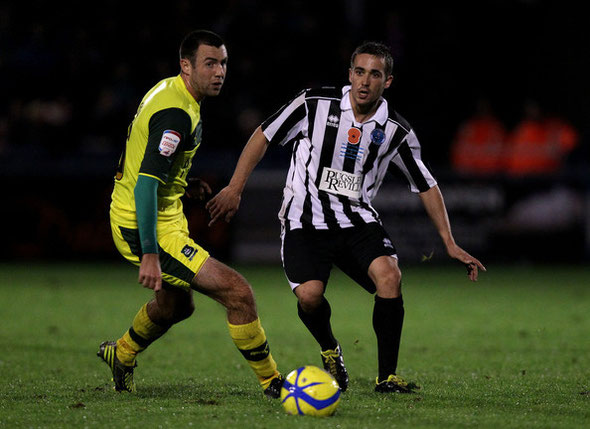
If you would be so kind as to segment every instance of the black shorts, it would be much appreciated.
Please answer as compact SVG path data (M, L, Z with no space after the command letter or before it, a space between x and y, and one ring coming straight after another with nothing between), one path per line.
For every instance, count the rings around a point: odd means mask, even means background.
M376 290L375 285L368 275L368 269L373 260L381 256L396 256L396 250L384 228L379 223L370 223L364 225L332 231L328 230L300 229L289 231L284 230L282 234L282 257L284 270L292 289L307 281L318 280L327 285L332 266L335 265L356 282L369 292L373 294Z

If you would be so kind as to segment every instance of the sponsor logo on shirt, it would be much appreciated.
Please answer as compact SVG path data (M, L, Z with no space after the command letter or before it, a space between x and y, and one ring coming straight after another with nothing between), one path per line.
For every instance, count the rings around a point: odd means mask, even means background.
M360 199L361 195L363 176L359 174L350 173L326 167L324 167L319 188L321 190L333 194L340 195L355 199Z
M334 127L336 127L336 129L339 125L339 120L338 116L334 115L329 115L327 119L327 126Z
M173 130L165 130L162 135L161 140L159 144L159 150L160 154L164 156L169 157L176 151L181 140L181 134Z

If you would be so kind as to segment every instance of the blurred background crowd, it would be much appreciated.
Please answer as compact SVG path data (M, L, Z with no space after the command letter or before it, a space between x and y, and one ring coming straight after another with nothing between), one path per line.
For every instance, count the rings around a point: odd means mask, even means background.
M135 110L144 93L160 79L178 74L178 46L184 35L195 28L209 28L224 37L229 53L228 77L221 96L203 101L204 141L194 161L194 174L206 178L217 191L231 175L242 146L258 124L304 87L346 85L350 53L364 40L380 40L390 46L395 60L393 85L384 96L413 125L424 149L424 155L441 184L458 238L489 259L528 261L548 259L583 261L590 259L589 190L590 39L586 15L575 9L575 3L534 0L483 1L469 6L462 2L407 2L403 4L348 0L330 2L225 0L209 3L184 0L155 4L109 1L86 4L34 1L0 3L0 174L2 178L3 259L92 258L117 258L110 236L108 210L113 173ZM206 228L207 214L197 205L187 205L194 238L224 259L277 261L278 223L275 218L290 151L277 148L268 152L251 184L236 223ZM407 247L409 261L418 261L422 255L443 253L414 202L392 180L376 203L400 251Z

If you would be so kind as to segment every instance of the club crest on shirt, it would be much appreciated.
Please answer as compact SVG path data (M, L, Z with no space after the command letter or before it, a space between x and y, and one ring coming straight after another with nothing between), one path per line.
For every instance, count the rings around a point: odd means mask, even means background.
M158 148L161 155L168 157L172 155L176 150L181 140L181 134L173 130L165 130L162 135L162 137Z
M385 139L385 135L384 131L378 128L375 128L371 133L371 142L377 145L380 145L384 143Z

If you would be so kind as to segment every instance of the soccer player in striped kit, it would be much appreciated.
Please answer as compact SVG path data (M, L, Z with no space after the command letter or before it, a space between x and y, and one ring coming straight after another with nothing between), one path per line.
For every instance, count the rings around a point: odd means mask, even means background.
M207 205L212 223L219 219L229 221L238 209L242 191L249 176L270 145L293 145L291 162L284 191L279 217L282 224L282 258L286 276L297 299L299 317L320 345L324 367L334 375L342 390L346 390L349 380L340 345L333 334L330 322L331 308L324 295L331 269L334 264L369 292L375 294L373 324L378 346L378 372L375 391L409 393L419 387L402 379L396 372L404 312L401 287L401 276L396 250L371 203L389 169L400 171L412 192L418 193L428 214L439 232L449 255L467 265L469 279L476 282L479 269L486 271L482 263L455 244L443 198L436 181L422 160L420 145L414 131L405 119L389 107L382 94L392 83L393 58L388 48L381 43L367 42L358 47L352 55L349 76L350 85L341 89L323 88L303 91L257 128L243 150L231 180Z

